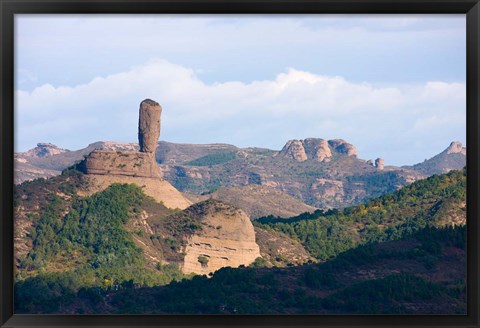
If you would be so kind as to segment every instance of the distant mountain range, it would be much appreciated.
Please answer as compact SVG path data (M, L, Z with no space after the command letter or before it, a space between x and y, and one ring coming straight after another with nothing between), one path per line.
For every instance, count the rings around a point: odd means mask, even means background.
M354 205L397 189L412 182L434 174L445 173L453 169L460 169L466 165L466 149L458 142L452 142L444 151L422 163L400 167L385 165L383 159L371 160L358 159L355 146L341 139L327 140L316 138L308 138L303 140L289 140L280 151L263 148L240 148L227 144L181 144L159 141L156 155L156 159L165 179L190 198L197 199L215 198L231 201L238 206L251 202L253 194L261 194L265 200L268 196L271 201L265 201L263 210L257 207L244 209L254 218L269 214L288 216L301 213L314 208L339 208ZM85 155L96 149L115 151L138 151L138 144L107 142L96 142L82 149L73 151L60 148L50 143L40 143L34 148L26 152L15 154L15 184L41 177L46 178L60 174L62 170L83 159Z

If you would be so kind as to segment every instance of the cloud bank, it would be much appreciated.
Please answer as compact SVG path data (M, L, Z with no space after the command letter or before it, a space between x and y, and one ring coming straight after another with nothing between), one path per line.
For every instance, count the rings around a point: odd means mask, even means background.
M269 80L233 81L210 83L203 81L194 69L163 60L151 60L144 64L134 67L124 72L96 78L85 84L55 87L47 84L35 88L30 92L17 90L15 98L15 129L16 151L25 151L39 142L52 142L63 148L80 149L95 141L137 142L138 103L147 97L157 101L163 106L161 140L186 143L208 143L223 142L243 147L252 146L280 149L287 140L317 137L326 139L343 138L357 146L360 159L383 157L387 164L404 165L419 162L443 150L453 139L465 143L466 125L466 89L464 83L449 83L434 81L412 85L388 86L352 82L340 76L320 75L293 68L278 73L275 78Z

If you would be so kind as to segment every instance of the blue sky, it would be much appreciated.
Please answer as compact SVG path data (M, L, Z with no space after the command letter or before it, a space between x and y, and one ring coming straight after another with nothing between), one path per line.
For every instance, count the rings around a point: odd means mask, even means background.
M288 140L315 137L327 139L342 138L354 144L363 159L385 158L386 164L403 165L419 162L440 152L454 139L465 144L465 70L465 15L284 15L254 16L172 15L17 15L15 23L15 151L24 151L35 146L37 142L50 142L67 149L80 149L95 141L137 142L138 104L147 97L157 101L163 106L161 139L172 142L193 143L225 142L242 147L253 146L280 149Z

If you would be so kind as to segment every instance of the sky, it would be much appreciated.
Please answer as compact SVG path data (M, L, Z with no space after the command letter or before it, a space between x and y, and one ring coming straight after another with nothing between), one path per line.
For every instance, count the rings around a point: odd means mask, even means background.
M227 143L242 147L263 147L280 150L288 140L309 138L344 139L356 146L359 159L384 158L386 165L411 165L438 154L454 140L466 144L466 15L64 15L15 15L15 151L27 151L40 142L49 142L66 149L76 150L98 141L137 142L138 107L141 101L150 98L160 103L163 109L160 140L181 143Z

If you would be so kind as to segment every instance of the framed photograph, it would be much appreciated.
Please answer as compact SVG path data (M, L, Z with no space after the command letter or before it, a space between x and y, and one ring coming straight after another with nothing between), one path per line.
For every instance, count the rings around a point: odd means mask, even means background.
M1 42L1 159L0 192L1 226L0 327L143 327L189 326L440 327L479 327L479 178L478 173L480 5L477 0L378 1L266 0L238 1L191 0L169 1L55 1L0 0Z

